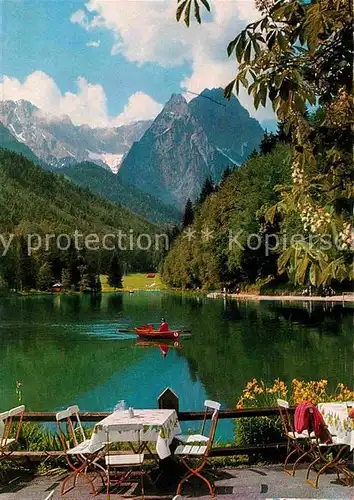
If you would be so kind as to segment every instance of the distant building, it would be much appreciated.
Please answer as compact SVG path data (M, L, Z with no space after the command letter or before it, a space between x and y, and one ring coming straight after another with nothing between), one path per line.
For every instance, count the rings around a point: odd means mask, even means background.
M59 292L63 291L63 284L59 282L55 283L52 287L52 292Z

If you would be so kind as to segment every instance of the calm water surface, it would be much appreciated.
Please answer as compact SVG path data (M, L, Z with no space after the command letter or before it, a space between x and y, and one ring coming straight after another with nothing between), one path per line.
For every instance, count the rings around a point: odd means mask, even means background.
M277 377L289 382L294 378L314 379L327 378L333 389L339 381L353 386L353 309L351 305L307 304L302 302L283 305L279 302L257 304L155 292L140 292L133 294L104 294L100 297L60 295L0 298L0 411L17 404L16 381L22 381L23 401L29 411L53 411L77 402L82 410L112 410L119 400L124 399L129 407L155 408L158 395L169 385L179 396L181 410L200 410L206 397L220 401L224 407L234 407L245 383L254 377L270 382ZM131 335L116 335L116 328L128 329L138 324L158 322L164 315L171 326L193 330L192 338L182 341L182 349L170 348L165 358L158 346L139 346ZM222 422L219 428L219 439L232 437L232 422Z

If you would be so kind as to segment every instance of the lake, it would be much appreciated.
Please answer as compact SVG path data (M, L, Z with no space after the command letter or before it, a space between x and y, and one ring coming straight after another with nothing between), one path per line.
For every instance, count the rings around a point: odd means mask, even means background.
M353 305L296 302L284 304L280 302L254 303L161 292L138 292L134 293L103 294L97 297L74 295L13 296L0 298L0 412L18 404L16 381L22 381L23 401L29 411L54 411L77 403L82 410L111 411L119 400L125 399L127 406L150 408L156 407L158 396L168 385L179 395L181 410L201 410L205 399L209 398L220 401L225 409L234 407L246 383L254 377L270 382L276 377L289 382L295 377L308 380L327 378L332 389L340 382L353 386ZM191 338L183 340L181 349L170 347L165 358L158 346L140 346L130 334L117 335L116 328L127 329L139 324L159 322L163 315L173 328L182 327L193 331ZM219 440L232 439L232 422L221 421L218 430Z

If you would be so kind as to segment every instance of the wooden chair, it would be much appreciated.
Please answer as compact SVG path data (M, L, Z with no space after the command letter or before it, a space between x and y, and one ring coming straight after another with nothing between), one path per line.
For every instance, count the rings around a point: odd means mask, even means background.
M105 469L98 464L99 453L104 447L105 443L97 443L93 445L90 440L86 438L79 416L79 407L75 405L57 413L56 417L58 428L60 438L68 465L72 471L64 480L61 487L61 495L64 495L75 487L81 473L84 479L90 484L92 490L92 494L96 495L97 493L92 479L88 478L88 474L89 469L95 469L95 471L100 477L104 486ZM66 483L72 478L73 480L73 485L65 490ZM63 426L66 426L66 432L64 432Z
M277 403L280 415L284 435L288 438L288 454L285 460L283 468L286 473L294 477L297 465L304 459L307 457L313 458L313 450L311 441L314 437L314 433L305 430L302 434L296 432L292 420L289 409L290 407L288 402L281 399L277 399ZM287 469L287 465L291 457L298 456L291 469Z
M139 426L133 431L129 428L132 443L137 443L137 448L138 452L133 454L121 453L112 450L110 433L117 431L122 432L122 425L117 426L111 425L105 429L106 434L107 450L105 454L106 478L107 490L107 499L110 499L110 487L113 482L119 486L126 482L134 471L136 473L140 476L141 491L142 499L145 499L144 484L144 476L148 478L151 484L153 484L149 474L143 470L144 458L144 453L141 453L141 433L143 430L143 426ZM114 469L117 472L123 471L121 475L117 479L111 480L111 474Z
M175 438L182 443L186 444L195 443L208 443L210 437L206 435L204 433L205 430L207 417L210 409L214 412L220 410L221 404L217 402L210 400L205 400L204 405L205 409L200 434L184 435L183 434L175 436Z
M0 461L2 460L11 459L11 455L14 451L10 449L14 443L18 442L19 437L22 425L23 417L25 406L21 405L10 410L6 412L0 413ZM15 422L14 417L19 418L19 421L15 435L14 435L13 427Z
M208 479L204 476L201 473L206 464L212 448L213 444L218 420L220 405L215 408L211 420L211 427L207 442L205 445L194 445L182 444L176 448L176 449L174 454L181 457L181 461L188 471L179 483L177 489L176 496L180 495L182 484L193 476L197 476L198 477L207 484L211 497L215 497L215 489ZM193 459L197 463L191 464Z
M331 442L322 443L317 435L313 440L312 438L312 452L313 458L307 470L306 478L306 482L314 488L318 488L320 476L328 469L334 470L336 472L338 480L340 480L340 474L343 474L345 478L343 482L349 486L353 486L354 478L354 473L347 466L347 462L349 457L350 451L349 445L341 444L337 437L337 436L331 434L327 427L327 433ZM319 467L316 474L316 477L314 482L309 479L310 473L315 466ZM310 412L310 418L312 421L312 427L314 428L313 418L313 413Z

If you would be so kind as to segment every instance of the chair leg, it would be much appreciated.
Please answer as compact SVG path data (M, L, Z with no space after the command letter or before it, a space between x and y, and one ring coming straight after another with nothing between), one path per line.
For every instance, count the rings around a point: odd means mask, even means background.
M61 487L61 496L63 496L74 488L75 488L78 473L79 472L75 471L71 473L63 480ZM73 479L73 485L70 487L66 489L65 488L65 487L67 483L72 477Z
M76 487L77 482L79 478L79 476L81 472L81 470L79 471L77 471L77 473L74 478L74 487Z
M309 483L312 484L310 485L317 489L318 487L320 475L323 474L326 469L331 467L334 464L331 462L329 462L323 466L318 472L316 476L316 479L314 484Z
M83 456L79 455L76 459L82 463L78 466L74 465L66 454L66 458L68 465L72 471L63 481L61 487L61 497L76 487L80 474L83 474L83 478L90 484L93 495L97 495L97 492L93 482L96 477L96 473L94 479L90 479L87 474L89 468L93 466L101 468L105 473L106 471L101 467L97 464L88 459L86 460ZM66 485L71 478L73 478L73 485L69 488L65 489ZM101 476L101 478L104 486L104 482Z
M107 471L107 476L106 474L107 480L107 485L106 496L107 500L111 499L110 498L110 476L108 468Z
M298 452L299 451L295 448L293 451L288 454L285 460L283 468L286 473L292 476L294 475L293 471L290 470L286 468L288 462L291 456L292 456Z
M140 476L141 487L141 491L142 499L143 500L145 499L144 482L144 475L143 472Z
M307 470L306 478L306 482L312 486L312 482L309 479L310 472L311 470L314 466L320 459L320 457L318 457L313 461L311 462Z
M152 488L157 492L158 492L158 488L156 486L156 481L158 480L153 481L150 475L151 474L149 474L145 471L144 470L143 474L148 480ZM161 473L160 473L157 479L159 478Z
M106 485L104 478L107 476L107 471L101 465L96 462L93 463L93 464L95 468L99 469L96 471L99 476L100 476L102 483L103 487L107 486Z
M87 473L84 473L83 476L84 479L91 485L92 493L95 497L97 494L97 492L94 485L93 480L88 477Z
M200 465L200 466L195 469L192 469L184 460L183 462L186 467L190 472L185 475L179 483L177 489L176 495L180 495L182 484L193 476L197 476L198 477L207 484L211 497L214 498L215 496L215 490L209 480L201 474L200 473L199 471L202 470L205 464Z
M189 478L193 476L193 473L187 473L182 479L179 483L177 489L176 495L180 495L181 489L182 486L184 482L188 480Z
M347 475L350 481L351 477L353 477L352 473L344 466L342 466L343 462L340 458L341 455L345 449L345 446L340 448L335 457L328 461L324 457L321 452L319 457L311 464L308 470L307 479L308 484L315 488L318 488L319 481L320 475L324 473L327 468L333 468L337 473L337 478L340 471ZM309 472L310 468L318 461L322 459L324 464L317 473L315 483L308 480ZM347 471L346 473L345 468Z
M351 471L345 467L343 467L342 469L341 467L341 472L343 472L347 477L347 482L344 483L349 486L353 486L354 484L354 476L352 472L353 471Z
M205 477L198 472L195 472L195 475L204 481L207 485L209 489L211 497L215 497L215 491L213 487L209 481L208 481L206 477Z
M309 472L312 466L322 458L324 461L323 457L319 456L315 461L311 463L308 469L307 478L307 483L314 488L318 488L319 481L320 475L324 473L324 471L328 468L335 467L337 471L335 460L329 460L331 461L325 463L319 470L316 475L316 477L315 482L313 482L308 479L309 475Z
M300 456L294 463L292 469L292 476L295 476L295 470L297 466L301 461L303 459L310 454L308 450L301 455Z

